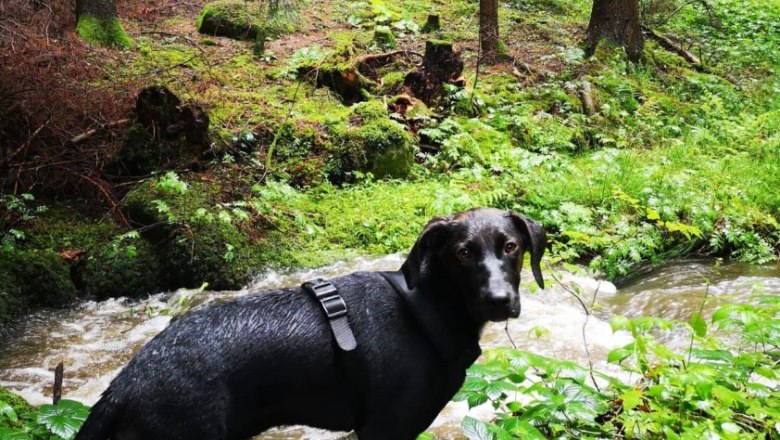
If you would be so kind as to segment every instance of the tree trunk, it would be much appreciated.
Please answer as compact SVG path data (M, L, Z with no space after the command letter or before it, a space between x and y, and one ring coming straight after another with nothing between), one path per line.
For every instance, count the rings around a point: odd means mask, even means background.
M77 0L76 5L77 24L76 29L77 34L88 43L105 46L130 47L132 43L122 26L117 14L116 4L115 0Z
M589 52L593 52L601 39L607 39L616 43L625 48L630 60L638 61L642 53L644 41L640 26L639 15L639 0L594 0L593 6L587 33L587 44Z
M489 63L495 62L498 56L499 25L498 22L498 0L480 0L479 17L479 35L482 60Z

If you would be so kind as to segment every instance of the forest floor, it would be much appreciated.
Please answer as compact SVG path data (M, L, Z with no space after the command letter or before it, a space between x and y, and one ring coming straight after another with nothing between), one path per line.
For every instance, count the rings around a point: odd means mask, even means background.
M510 1L501 11L501 37L507 54L495 65L478 64L478 3L464 0L324 1L299 3L296 16L280 18L287 32L264 41L262 53L254 42L198 33L197 16L207 1L167 2L118 2L119 14L134 43L130 50L90 47L75 37L66 6L33 9L27 1L1 15L3 40L0 131L4 139L0 164L0 322L31 306L68 304L78 297L134 296L179 287L239 288L264 268L315 266L362 254L380 254L408 250L429 218L483 205L516 210L544 224L551 242L545 265L584 262L610 279L625 277L637 265L696 253L729 257L756 263L776 262L780 243L780 4L756 0L713 0L714 15L694 2L677 11L665 2L648 2L643 21L702 60L696 66L648 38L641 63L628 63L622 50L603 44L589 57L582 48L591 3L579 0ZM464 63L462 75L426 105L409 91L404 79L417 68L428 41L451 41ZM134 110L138 92L149 86L165 86L199 122L205 112L210 122L206 133L181 135L171 122L164 133L149 131ZM443 29L426 34L421 29L430 13L441 15ZM361 57L390 53L389 61L360 70ZM386 28L394 34L395 44L375 40L376 30ZM341 80L351 68L357 79L346 92Z

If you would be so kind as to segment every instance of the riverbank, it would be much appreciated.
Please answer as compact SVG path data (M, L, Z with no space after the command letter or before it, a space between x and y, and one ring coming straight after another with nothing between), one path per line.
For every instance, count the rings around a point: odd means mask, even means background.
M579 48L589 11L588 1L515 2L502 11L501 30L511 60L477 68L476 4L463 1L442 4L408 0L395 4L318 2L317 8L304 8L294 32L269 38L260 54L250 42L197 33L197 15L205 2L141 17L129 11L122 19L135 44L131 50L91 49L84 57L102 70L91 86L121 92L122 116L132 121L99 131L83 142L104 142L100 174L82 172L77 188L35 180L29 185L3 185L0 260L0 324L34 307L67 305L82 297L138 296L181 287L240 288L262 269L314 267L357 255L379 255L408 250L429 218L483 205L516 210L543 223L551 239L546 265L584 261L610 279L626 276L636 264L695 254L717 255L755 263L777 262L780 232L780 98L778 5L750 0L714 1L719 23L714 27L704 11L686 7L656 30L686 38L699 51L710 55L704 72L648 39L641 64L629 63L620 49L603 46L590 58ZM418 61L399 56L367 76L357 97L332 89L304 72L352 63L358 57L395 51L373 40L377 25L391 28L399 48L423 54L428 40L452 40L464 63L463 80L445 88L443 97L426 105L400 86ZM196 115L208 114L207 145L189 135L158 138L132 110L137 93L145 87L162 85ZM445 27L430 35L420 28L430 10L437 10ZM594 108L584 107L583 93L589 94ZM751 40L741 37L742 28L752 28ZM400 147L391 160L386 146Z

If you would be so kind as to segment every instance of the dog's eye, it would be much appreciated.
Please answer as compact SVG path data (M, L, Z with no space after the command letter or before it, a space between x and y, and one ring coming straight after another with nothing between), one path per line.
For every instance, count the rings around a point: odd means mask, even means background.
M456 253L459 258L465 260L470 259L472 255L471 251L467 248L464 247L457 250Z
M517 244L513 242L507 242L504 247L504 252L507 254L511 254L515 252L518 248Z

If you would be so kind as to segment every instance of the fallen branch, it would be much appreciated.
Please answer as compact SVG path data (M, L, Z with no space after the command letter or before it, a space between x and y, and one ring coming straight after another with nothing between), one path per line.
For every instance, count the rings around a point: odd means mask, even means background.
M642 29L646 36L656 41L665 49L677 54L694 66L695 69L700 71L709 73L708 69L702 65L698 57L697 57L685 49L681 47L671 39L662 35L658 34L648 27L643 24Z
M102 124L96 128L91 129L84 132L72 138L67 142L70 144L77 144L84 141L98 133L130 122L132 119L127 118L116 121L111 122L107 124Z

